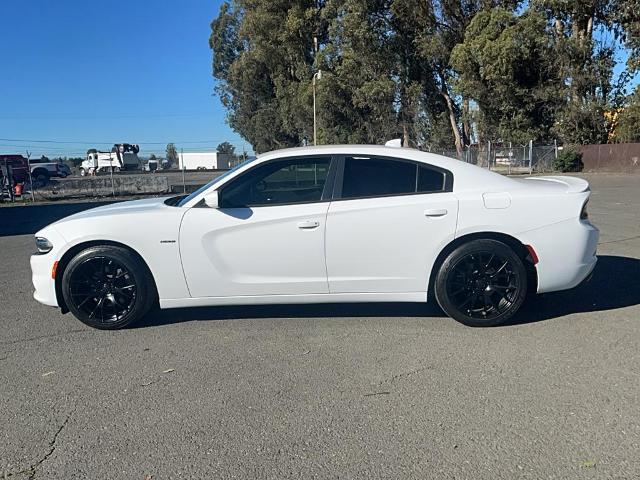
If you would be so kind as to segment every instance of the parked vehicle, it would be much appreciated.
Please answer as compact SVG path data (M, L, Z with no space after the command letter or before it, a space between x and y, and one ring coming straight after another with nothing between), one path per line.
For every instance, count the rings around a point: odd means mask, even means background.
M88 149L86 159L81 163L80 170L80 176L90 175L112 171L117 172L124 170L139 170L141 164L137 154L139 153L139 146L130 144L115 144L110 152L99 151L95 149Z
M144 165L143 171L153 172L157 171L159 166L159 162L156 160L148 160Z
M65 163L59 163L59 169L61 174L61 178L66 178L66 177L71 175L72 173L71 168Z
M68 175L67 171L70 171L67 166L55 161L50 161L47 157L43 156L38 159L31 159L30 163L32 178L42 180L46 182L50 177L57 177L64 178Z
M7 154L0 154L0 165L5 166L3 167L11 166L14 180L17 183L26 183L29 179L29 173L28 162L27 158L21 155Z
M118 203L79 213L52 224L35 234L38 253L30 258L37 301L69 311L87 325L104 329L121 328L143 317L155 303L162 308L240 304L351 302L423 302L434 299L448 315L469 326L493 326L505 323L519 311L528 293L542 293L573 288L587 278L595 266L599 231L589 222L586 209L590 191L587 181L573 177L537 177L514 179L453 159L406 148L370 146L324 146L274 151L235 168L188 196Z
M232 156L228 154L223 154L215 152L188 152L188 153L179 153L179 168L189 170L206 170L229 169Z

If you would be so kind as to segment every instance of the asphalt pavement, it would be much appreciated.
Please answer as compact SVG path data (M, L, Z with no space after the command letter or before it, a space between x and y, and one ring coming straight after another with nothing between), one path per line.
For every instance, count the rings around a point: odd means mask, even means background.
M204 308L158 312L137 328L114 332L96 331L33 300L28 259L34 249L32 235L40 224L61 215L61 205L39 211L16 206L0 210L0 314L0 478L71 479L287 478L412 479L443 479L640 478L640 176L588 175L594 191L589 209L592 220L601 230L600 259L591 282L571 291L540 296L529 303L513 326L485 329L471 329L446 318L432 305L383 304ZM34 215L12 230L5 226L14 207Z

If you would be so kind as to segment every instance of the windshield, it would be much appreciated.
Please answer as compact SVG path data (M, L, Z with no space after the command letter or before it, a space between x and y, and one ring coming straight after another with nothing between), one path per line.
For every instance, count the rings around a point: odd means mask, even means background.
M185 205L196 197L234 172L240 168L257 159L253 158L245 161L235 166L235 167L221 175L215 178L211 181L184 198L176 205L180 207Z

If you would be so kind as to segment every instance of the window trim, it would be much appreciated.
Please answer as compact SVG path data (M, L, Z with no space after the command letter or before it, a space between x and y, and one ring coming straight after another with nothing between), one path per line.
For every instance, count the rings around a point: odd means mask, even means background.
M335 166L335 155L330 155L314 154L312 155L305 155L285 157L278 157L259 163L244 171L219 187L218 191L221 198L225 189L228 188L243 177L256 169L275 162L291 161L292 162L304 160L325 159L329 159L327 175L320 200L280 203L268 205L269 204L248 205L232 207L221 207L222 210L228 209L247 208L269 208L283 206L313 204L331 202L335 184L334 180L336 175Z
M424 167L444 174L444 189L439 191L425 192L393 193L389 194L353 197L343 198L342 194L344 178L345 161L346 157L359 156L356 154L350 154L337 156L338 170L336 174L336 183L334 190L333 201L346 201L379 198L398 197L416 195L428 195L446 193L451 193L453 190L453 175L451 171L431 164L404 158L379 155L365 155L370 159L378 159L413 164L418 168ZM416 174L416 191L417 189L418 176Z

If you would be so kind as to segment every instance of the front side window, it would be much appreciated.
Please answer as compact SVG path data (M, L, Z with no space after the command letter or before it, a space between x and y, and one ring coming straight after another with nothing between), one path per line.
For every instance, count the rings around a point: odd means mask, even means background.
M429 193L445 191L446 176L442 171L412 162L382 158L352 156L354 157L345 157L342 193L342 199L413 194L418 193Z
M227 186L223 187L220 196L220 204L222 208L261 206L317 202L321 201L330 163L330 157L307 157L274 161L263 164L241 175Z

